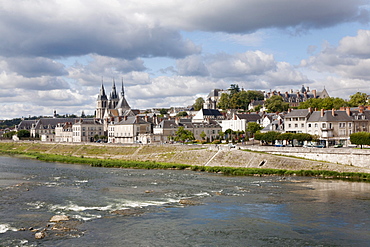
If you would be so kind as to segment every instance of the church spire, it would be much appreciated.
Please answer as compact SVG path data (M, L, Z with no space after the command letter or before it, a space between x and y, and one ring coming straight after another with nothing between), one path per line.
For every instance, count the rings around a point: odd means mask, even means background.
M112 87L112 91L110 95L110 99L117 99L118 97L116 89L116 87L114 79L113 80Z
M100 92L98 96L98 100L107 100L107 97L105 93L105 89L103 83L103 79L102 82Z
M121 96L124 97L124 93L125 95L124 90L123 77L122 79L122 83Z

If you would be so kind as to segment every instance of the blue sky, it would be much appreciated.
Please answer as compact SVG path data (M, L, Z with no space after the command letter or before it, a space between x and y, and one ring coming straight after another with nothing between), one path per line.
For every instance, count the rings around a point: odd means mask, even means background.
M233 83L246 89L287 91L300 89L303 84L319 91L325 87L331 96L346 98L358 91L369 93L370 59L369 0L213 0L156 0L74 0L69 1L47 0L32 1L18 0L2 0L0 4L0 61L0 100L2 104L0 119L5 119L33 115L51 115L54 110L61 114L93 114L96 106L96 99L102 80L109 94L113 79L119 88L123 80L128 101L132 108L141 109L156 107L185 106L193 104L197 97L206 95L214 88L226 89Z

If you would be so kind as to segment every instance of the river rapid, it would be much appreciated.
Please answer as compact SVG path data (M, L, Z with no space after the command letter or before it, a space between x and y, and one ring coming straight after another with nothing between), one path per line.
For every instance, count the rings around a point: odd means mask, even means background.
M367 246L370 242L370 183L319 179L303 177L235 177L191 171L165 170L149 170L98 168L81 165L50 163L11 157L0 157L0 246ZM65 215L69 217L69 221L58 223L48 222L55 215ZM41 239L36 239L35 234L44 230L45 236Z

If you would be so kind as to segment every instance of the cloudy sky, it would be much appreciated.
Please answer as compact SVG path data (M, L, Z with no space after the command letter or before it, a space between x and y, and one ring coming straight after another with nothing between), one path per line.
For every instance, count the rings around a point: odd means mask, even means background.
M320 91L326 88L331 96L346 98L358 91L370 94L370 53L369 0L162 0L1 0L0 5L0 120L25 116L51 115L54 110L61 114L93 114L96 106L96 100L102 81L109 94L113 79L119 88L123 80L127 99L132 108L141 109L156 107L183 106L193 104L197 97L206 95L214 88L226 89L233 83L246 89L287 91L291 89L297 90L304 85Z

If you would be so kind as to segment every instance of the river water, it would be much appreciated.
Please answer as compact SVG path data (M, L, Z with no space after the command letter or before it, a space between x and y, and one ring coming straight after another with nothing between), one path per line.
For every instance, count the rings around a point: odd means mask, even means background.
M368 246L370 242L370 183L297 177L235 177L188 171L166 170L147 170L100 168L78 165L42 162L11 157L0 157L0 246ZM53 215L67 215L71 219L59 225L48 222ZM35 233L46 228L44 239L35 239Z

